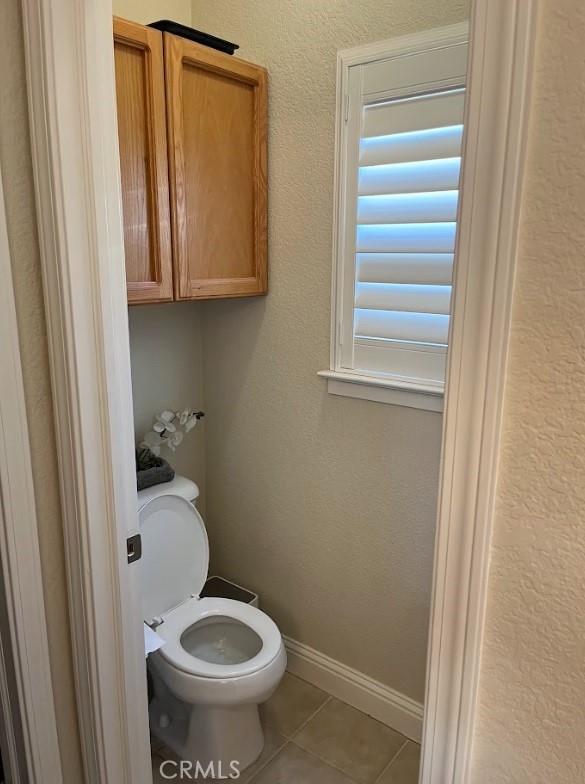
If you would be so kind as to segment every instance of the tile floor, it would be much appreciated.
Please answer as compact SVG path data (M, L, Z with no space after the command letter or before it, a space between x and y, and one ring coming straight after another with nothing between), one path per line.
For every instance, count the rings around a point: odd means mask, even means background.
M277 692L260 710L266 739L264 751L256 763L242 773L238 781L245 784L418 784L420 746L395 731L293 675L286 673ZM154 784L166 781L157 771L166 750L160 748L153 756L153 772Z

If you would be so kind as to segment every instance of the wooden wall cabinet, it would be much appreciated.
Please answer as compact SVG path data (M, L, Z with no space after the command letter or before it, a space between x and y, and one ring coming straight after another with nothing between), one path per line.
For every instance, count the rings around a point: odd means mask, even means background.
M170 34L114 18L114 41L128 303L219 298L264 294L267 290L267 178L266 173L267 77L265 69Z
M123 217L128 302L150 302L173 301L173 284L168 167L168 156L162 34L153 29L120 19L114 19L114 44Z

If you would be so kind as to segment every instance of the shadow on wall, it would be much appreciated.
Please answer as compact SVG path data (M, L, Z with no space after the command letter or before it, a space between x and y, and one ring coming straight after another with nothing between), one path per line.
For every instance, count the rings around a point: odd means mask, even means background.
M205 410L203 394L200 307L198 302L133 306L129 308L130 343L135 430L138 440L152 428L154 414L168 408L177 411L187 407ZM204 420L202 420L173 453L165 447L162 456L169 461L176 471L196 481L202 494L199 506L203 511L205 502Z

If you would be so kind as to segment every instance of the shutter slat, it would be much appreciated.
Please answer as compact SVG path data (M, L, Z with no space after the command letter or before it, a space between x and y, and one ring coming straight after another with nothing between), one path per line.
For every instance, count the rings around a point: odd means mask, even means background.
M406 224L361 225L357 226L357 234L356 251L361 252L392 253L454 253L456 223L413 223Z
M460 157L444 159L360 167L358 178L358 196L416 193L457 190L459 181L460 165Z
M450 310L451 286L436 286L401 284L369 283L357 283L355 297L355 307L361 309L396 311L448 315Z
M454 254L421 254L417 253L405 254L360 253L356 254L356 282L385 283L403 283L437 285L451 285Z
M462 123L464 114L464 89L426 96L387 101L382 103L367 105L364 110L361 138L375 137L450 126Z
M363 106L360 138L356 227L353 359L355 367L376 372L440 382L444 377L446 346L448 338L452 272L455 246L458 193L461 161L465 89L461 88L412 97L380 101Z
M361 166L406 162L456 157L461 156L463 125L455 125L449 127L389 135L380 137L362 138L360 142L360 156L359 161Z
M377 372L385 373L410 379L422 379L439 383L443 381L445 374L446 354L445 347L429 346L422 346L418 344L390 341L363 340L357 339L354 344L354 368L370 371L375 368Z
M424 51L411 52L406 55L365 64L362 69L362 87L364 95L386 93L391 90L398 96L404 97L414 90L420 95L428 84L433 85L436 93L441 89L455 89L464 84L467 66L467 42L460 42L452 45L433 47ZM442 88L438 84L445 82Z
M447 344L449 315L420 313L400 312L381 310L374 310L355 308L355 337L369 337L420 343Z
M420 193L362 196L358 197L358 212L357 219L359 224L382 224L414 222L420 222L455 221L457 212L458 190L431 193Z

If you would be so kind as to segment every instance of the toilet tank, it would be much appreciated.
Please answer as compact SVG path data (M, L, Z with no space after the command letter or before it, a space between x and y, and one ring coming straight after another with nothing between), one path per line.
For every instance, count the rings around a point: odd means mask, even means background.
M139 510L149 501L160 496L170 494L179 496L194 504L199 495L199 490L197 484L191 480L176 474L173 480L144 489L137 492L138 506Z

